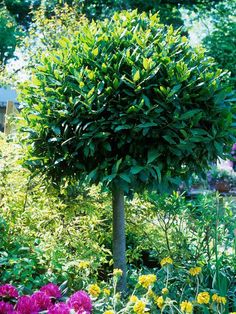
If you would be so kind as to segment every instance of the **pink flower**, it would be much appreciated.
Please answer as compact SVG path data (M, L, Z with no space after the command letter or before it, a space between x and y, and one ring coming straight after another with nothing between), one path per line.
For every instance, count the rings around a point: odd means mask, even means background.
M6 298L17 298L19 295L17 289L13 286L9 284L5 284L5 285L0 286L0 296Z
M60 298L61 296L61 292L58 286L52 283L50 283L40 288L40 292L41 291L48 295L49 297L54 298Z
M70 313L70 309L68 305L64 303L59 303L55 305L49 309L48 314L68 314Z
M92 309L92 304L91 300L89 296L86 292L82 291L78 291L71 296L68 301L68 304L70 308L75 310L77 314L90 314Z
M40 310L38 305L34 299L30 296L23 296L18 299L17 307L16 305L17 313L20 314L38 314L38 313Z
M0 314L9 314L13 312L14 310L13 305L9 303L2 301L0 301Z
M46 293L41 291L36 291L31 297L32 301L37 304L40 311L46 310L50 308L51 305L52 307L52 302L50 298Z

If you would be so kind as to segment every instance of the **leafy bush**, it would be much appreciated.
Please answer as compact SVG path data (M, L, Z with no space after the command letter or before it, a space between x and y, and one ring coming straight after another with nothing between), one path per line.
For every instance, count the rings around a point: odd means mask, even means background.
M77 288L82 284L75 279L80 275L79 263L84 260L92 262L93 268L91 268L90 276L95 275L101 264L108 263L107 258L111 255L110 250L105 247L103 243L106 236L103 232L105 222L109 219L101 208L110 213L110 207L106 195L100 195L96 189L89 192L76 188L74 192L72 187L63 187L60 192L46 186L39 177L35 178L25 169L21 165L20 160L24 151L20 146L14 143L9 143L2 137L0 141L0 175L2 179L0 183L0 216L4 219L2 224L4 231L1 236L7 240L3 243L1 254L3 266L0 272L0 279L5 282L16 282L30 288L39 286L45 278L53 280L55 276L60 283L68 279L68 286ZM26 267L32 275L26 276Z

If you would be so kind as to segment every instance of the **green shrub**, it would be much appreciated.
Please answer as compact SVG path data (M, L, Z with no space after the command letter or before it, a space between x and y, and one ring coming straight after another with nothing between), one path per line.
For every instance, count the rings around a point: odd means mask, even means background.
M207 50L208 55L212 56L216 61L218 66L225 70L229 70L232 84L236 85L236 79L235 81L236 73L236 64L235 60L236 54L236 43L235 38L236 26L235 22L236 6L236 0L228 1L227 0L219 3L211 12L210 18L212 22L213 26L213 30L204 38L203 43Z
M7 223L6 232L1 234L7 240L3 245L1 253L4 265L0 277L2 281L19 283L28 287L32 285L39 286L43 280L56 279L61 282L68 280L68 286L78 288L82 283L78 280L80 272L79 263L84 260L92 263L91 276L96 276L98 267L109 262L110 250L104 246L105 239L104 228L109 217L105 215L104 210L110 213L110 205L106 196L100 195L95 188L86 193L86 189L75 187L76 192L70 187L64 187L58 192L44 184L40 177L32 177L29 171L23 168L20 162L24 151L20 146L14 143L7 143L5 139L0 137L0 215ZM28 264L29 276L27 277L26 263ZM15 260L12 264L8 263L11 259ZM105 277L106 270L100 274ZM4 222L1 226L5 226Z

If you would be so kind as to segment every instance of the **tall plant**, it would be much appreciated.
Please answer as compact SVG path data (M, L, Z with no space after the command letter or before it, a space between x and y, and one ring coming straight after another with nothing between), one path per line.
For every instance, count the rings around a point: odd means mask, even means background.
M211 70L212 60L204 57L204 53L192 49L185 38L171 27L166 27L159 23L158 15L137 14L137 11L127 12L117 13L109 20L93 22L83 19L69 40L62 36L58 39L59 46L45 51L37 60L32 78L21 86L22 99L25 104L23 112L27 125L24 130L28 133L29 158L26 162L30 168L43 172L55 182L59 183L66 178L81 180L89 180L90 184L99 183L113 192L113 244L114 266L123 270L123 275L119 288L124 290L126 281L124 195L135 191L139 192L145 189L156 189L161 191L178 183L181 177L186 176L193 171L198 171L207 166L209 161L214 161L218 155L224 157L227 145L232 143L232 109L225 100L228 90L221 85L222 74L220 70L215 73Z

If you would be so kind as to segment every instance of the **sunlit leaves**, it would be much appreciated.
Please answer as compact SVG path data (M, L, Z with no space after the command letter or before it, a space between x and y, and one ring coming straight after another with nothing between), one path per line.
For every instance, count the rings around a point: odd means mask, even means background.
M40 124L27 118L30 131L29 139L32 156L39 158L39 162L33 166L38 167L45 172L57 182L65 176L83 180L87 174L92 183L102 182L104 186L110 188L112 184L118 185L127 193L131 190L139 191L146 188L163 190L178 183L182 177L204 168L210 161L214 161L218 155L224 156L227 146L233 140L232 117L230 103L224 101L230 91L221 85L222 72L212 72L212 60L205 58L203 52L193 50L179 32L171 28L159 24L157 15L138 14L137 11L116 13L114 19L96 22L82 21L75 34L71 33L70 44L58 34L59 48L46 50L34 72L34 80L22 85L22 98L25 104L24 116L36 115L40 117Z

